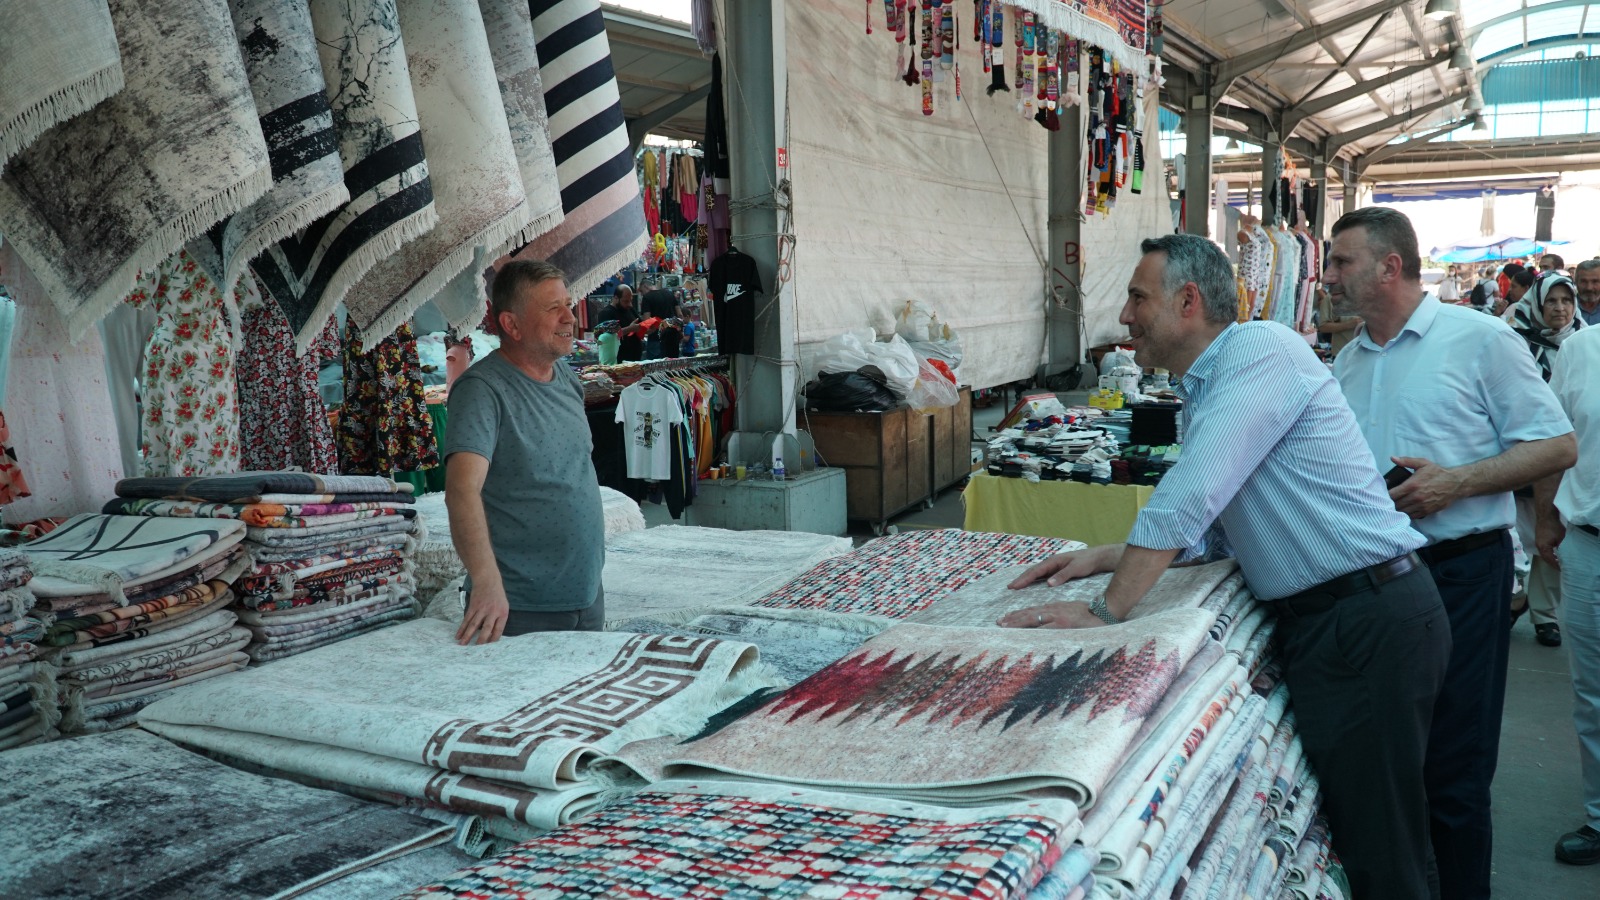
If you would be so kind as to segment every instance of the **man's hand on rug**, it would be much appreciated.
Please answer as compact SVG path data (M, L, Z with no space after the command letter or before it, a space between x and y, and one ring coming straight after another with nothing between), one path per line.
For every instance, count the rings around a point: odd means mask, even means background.
M471 593L468 606L456 636L458 643L464 645L493 643L501 637L509 616L509 605L502 586L480 587L475 585Z
M1000 627L1015 628L1052 628L1061 629L1099 627L1105 624L1089 610L1088 604L1080 601L1061 601L1013 611L1000 618L997 623Z
M1088 549L1057 554L1029 568L1009 584L1009 588L1015 590L1043 581L1053 587L1074 580L1109 571L1116 566L1114 558L1107 566L1106 553L1107 547L1095 547Z

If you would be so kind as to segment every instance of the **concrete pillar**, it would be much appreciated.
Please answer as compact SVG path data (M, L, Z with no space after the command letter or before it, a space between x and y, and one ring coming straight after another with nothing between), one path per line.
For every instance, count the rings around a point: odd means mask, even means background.
M1183 185L1186 201L1184 228L1185 233L1211 237L1210 197L1212 182L1212 161L1211 146L1214 123L1213 104L1208 96L1197 94L1190 98L1190 107L1184 115L1185 135L1186 177Z
M778 149L788 147L783 114L786 92L785 0L744 0L726 5L724 52L729 85L738 85L738 97L728 96L733 241L740 250L755 259L766 292L760 296L756 318L755 357L737 357L737 371L742 383L737 412L739 430L756 435L795 431L796 334L795 307L789 286L778 283L780 204L787 204L787 196L778 190L780 180L787 178L787 169L777 169Z
M1075 366L1082 358L1080 319L1083 311L1082 287L1086 263L1082 255L1081 232L1085 182L1084 151L1085 137L1081 106L1061 104L1058 110L1061 128L1048 136L1048 235L1050 268L1046 304L1046 341L1044 362L1038 374L1042 380ZM1158 173L1147 172L1144 190L1165 190Z

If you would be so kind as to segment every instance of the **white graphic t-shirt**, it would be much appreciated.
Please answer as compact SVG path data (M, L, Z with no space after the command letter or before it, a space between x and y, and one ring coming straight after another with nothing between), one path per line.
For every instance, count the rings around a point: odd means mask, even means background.
M666 481L671 479L671 449L670 426L683 424L685 420L678 396L671 389L642 381L627 388L621 393L615 421L624 425L627 453L628 477L656 481Z

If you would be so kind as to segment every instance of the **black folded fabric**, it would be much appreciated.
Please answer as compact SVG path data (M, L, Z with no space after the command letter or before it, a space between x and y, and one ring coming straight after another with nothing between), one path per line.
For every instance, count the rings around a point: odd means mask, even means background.
M357 502L392 501L410 502L410 494L402 493L390 479L374 476L342 476L287 472L244 472L235 474L193 478L171 477L124 478L114 487L118 497L133 499L157 499L225 503L256 503L265 494L334 495L335 499L326 502Z

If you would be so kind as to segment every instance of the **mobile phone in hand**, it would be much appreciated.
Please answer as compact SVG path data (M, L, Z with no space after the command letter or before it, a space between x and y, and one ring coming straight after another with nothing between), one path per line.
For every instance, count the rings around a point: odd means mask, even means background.
M1392 490L1407 480L1414 472L1404 466L1396 465L1384 474L1384 482L1387 489Z

